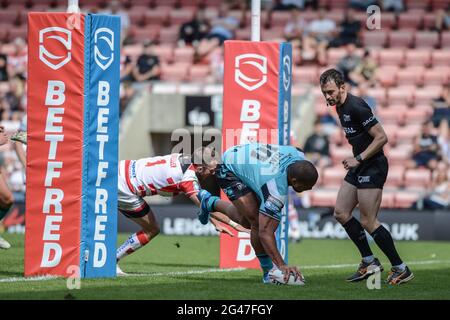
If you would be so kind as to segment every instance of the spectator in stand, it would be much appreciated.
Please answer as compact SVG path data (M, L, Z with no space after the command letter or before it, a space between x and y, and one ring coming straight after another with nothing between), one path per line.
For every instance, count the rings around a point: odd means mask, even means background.
M318 8L318 0L275 0L273 5L272 10L290 10L295 8L296 9L304 9L310 6L311 7L315 10L319 9Z
M444 86L443 86L441 94L439 98L433 100L432 104L433 108L433 113L431 117L432 122L435 127L439 127L442 121L445 120L450 123L450 83Z
M450 30L450 3L445 10L438 10L436 14L436 29L439 31Z
M440 156L440 149L438 143L438 138L433 132L433 126L431 121L428 121L423 124L422 129L422 133L415 139L413 159L408 162L406 166L408 168L426 167L431 170L436 170Z
M14 53L8 57L8 71L10 80L13 76L18 76L23 79L26 79L27 63L27 46L25 41L21 38L16 38L13 43L14 45Z
M366 11L369 6L378 4L378 1L376 0L350 0L349 3L350 7L357 10L362 11Z
M132 60L130 56L126 55L127 56L121 55L121 59L120 76L121 81L133 81L133 76L132 74L134 66L135 65Z
M339 36L331 41L330 47L339 47L350 43L359 44L358 36L361 28L361 23L353 17L355 13L353 9L349 8L350 9L346 10L344 20L341 22Z
M337 69L342 72L345 81L355 87L356 83L352 81L350 77L350 73L354 71L359 64L360 66L360 64L362 60L356 53L356 47L353 43L349 43L346 47L347 54L339 61L337 65Z
M160 80L160 75L161 71L159 59L154 53L153 48L154 45L152 41L146 41L144 44L143 54L139 56L136 64L133 69L132 74L135 80L139 82L145 81L149 81Z
M224 41L232 39L235 37L235 32L240 26L245 19L246 10L245 6L243 6L241 20L231 15L230 16L229 7L228 3L223 3L219 9L219 16L211 22L211 28L209 32L205 38L201 41L196 49L195 56L195 60L199 61L211 52L216 48L223 45Z
M7 63L8 63L7 56L6 54L2 53L2 42L0 42L0 82L8 81L9 77L8 78Z
M450 209L450 178L448 174L447 166L442 163L440 163L436 171L433 172L433 177L431 185L430 190L427 194L414 205L417 209L441 210Z
M117 0L112 0L114 1L110 1L107 9L101 12L101 13L106 14L116 15L120 16L121 24L121 40L125 39L126 35L127 36L130 25L130 20L127 11L123 9L121 3Z
M449 126L450 122L443 120L445 121L441 121L439 129L438 143L439 143L441 150L442 160L450 169L450 130Z
M300 12L298 8L294 8L290 10L291 15L288 21L285 26L284 31L284 37L287 41L291 42L293 46L297 47L301 47L302 41L305 31L307 24L307 22L300 16Z
M383 11L388 11L398 13L404 11L405 8L403 0L383 0L382 5Z
M357 91L357 96L360 96L369 106L374 114L376 113L376 108L377 104L376 99L372 96L369 95L367 91L367 85L366 83L362 83L358 86Z
M204 15L204 10L197 10L194 15L192 20L181 25L179 33L179 37L178 46L185 46L187 45L196 47L203 38L205 38L209 31L209 24L207 20Z
M369 51L365 50L364 54L359 64L355 68L354 70L350 72L349 77L352 83L354 83L357 85L365 84L369 86L373 86L376 84L375 77L375 73L378 66L374 59L371 56Z
M327 56L326 50L331 40L332 41L336 34L336 25L334 21L330 19L325 17L325 12L322 8L318 13L318 18L311 21L307 28L307 34L308 36L304 38L304 48L310 50L314 50L317 54L317 59L318 63L323 65L326 64Z
M327 167L331 165L331 161L329 147L329 141L328 137L324 132L320 120L316 120L314 127L314 131L312 135L308 137L305 143L304 150L306 157L317 167L321 169Z

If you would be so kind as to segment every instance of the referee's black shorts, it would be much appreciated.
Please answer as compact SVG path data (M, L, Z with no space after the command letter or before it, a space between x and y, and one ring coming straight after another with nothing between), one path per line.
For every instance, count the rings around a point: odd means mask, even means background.
M385 184L388 172L388 161L384 154L380 154L375 156L372 158L365 161L357 167L351 170L350 169L344 179L347 182L353 185L358 189L383 189L384 184Z

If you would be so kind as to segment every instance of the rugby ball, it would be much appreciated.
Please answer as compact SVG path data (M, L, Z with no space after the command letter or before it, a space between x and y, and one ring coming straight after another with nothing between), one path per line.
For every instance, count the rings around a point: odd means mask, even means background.
M274 284L285 285L296 285L300 286L305 285L305 280L303 276L299 277L295 280L294 274L292 273L290 274L288 282L284 282L284 275L282 271L279 269L275 268L269 271L269 281Z

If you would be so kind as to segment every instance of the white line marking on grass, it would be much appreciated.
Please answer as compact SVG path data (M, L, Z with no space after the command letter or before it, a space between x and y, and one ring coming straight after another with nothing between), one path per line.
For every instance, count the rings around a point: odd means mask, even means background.
M0 283L10 282L29 281L44 281L58 279L62 277L56 276L46 275L48 276L39 276L27 278L23 277L15 277L0 279Z
M119 277L144 277L142 276L151 277L174 276L184 276L189 275L210 273L225 272L234 272L248 270L245 268L233 268L225 269L213 268L208 269L192 270L185 271L160 273L129 273L124 276ZM40 276L36 277L32 277L28 278L20 277L16 277L0 279L0 283L6 283L28 281L45 281L58 279L62 279L62 277L54 276ZM358 264L354 263L352 264L346 264L324 265L312 265L300 266L300 270L317 269L336 269L353 267ZM420 265L443 264L450 264L450 260L423 260L421 261L406 261L407 265Z

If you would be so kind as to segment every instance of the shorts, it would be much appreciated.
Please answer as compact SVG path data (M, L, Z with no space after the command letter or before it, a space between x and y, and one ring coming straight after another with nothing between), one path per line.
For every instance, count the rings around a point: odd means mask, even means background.
M253 191L240 180L232 171L228 169L225 165L222 164L218 166L217 171L216 178L219 186L224 192L231 202Z
M118 189L118 208L120 212L129 218L140 218L146 215L149 211L149 207L146 201L141 197L131 192L127 184L126 180L124 176L125 161L121 161L119 166Z
M353 169L348 171L347 175L345 176L344 180L354 186L358 189L383 189L384 184L385 184L388 172L388 161L386 157L382 154L375 157L364 162L357 167Z

